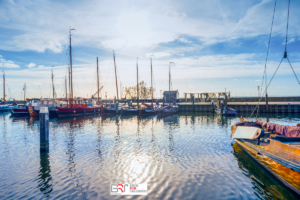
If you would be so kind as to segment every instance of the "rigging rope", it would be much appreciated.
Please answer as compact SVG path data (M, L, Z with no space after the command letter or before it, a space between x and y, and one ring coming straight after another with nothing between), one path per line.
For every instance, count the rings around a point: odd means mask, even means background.
M290 2L290 0L289 1L288 5L288 9L287 22L286 35L286 40L285 49L285 53L287 50L287 44L288 30L289 16Z
M289 0L288 7L287 23L286 32L285 50L284 54L277 68L270 81L268 85L266 85L266 88L264 92L259 100L258 105L257 104L250 116L250 119L253 114L256 108L258 107L261 100L265 93L266 93L269 86L278 70L284 58L287 58L288 61L299 84L300 86L300 82L291 64L291 63L288 58L287 54L287 47L288 41L287 43L288 31L289 16L290 4L290 0ZM276 0L274 10L272 24L271 29L271 33L272 31L272 29L274 18L276 4ZM270 32L269 43L270 45L271 34ZM269 46L268 45L267 58L268 56L269 48ZM258 108L257 111L256 117L257 119L258 112ZM266 73L266 64L265 65L265 75ZM266 62L267 64L267 59L266 57Z
M267 89L272 81L280 66L284 58L285 57L283 57L280 62L276 70L271 79L264 92L261 96L260 100L259 98L258 106L257 104L250 116L250 119L256 109L258 107L259 103L264 95L266 93ZM257 116L256 117L257 119Z
M270 33L269 38L267 49L267 53L265 63L265 68L262 82L261 89L261 93L262 91L262 89L264 80L265 78L265 82L267 86L267 73L266 69L268 58L269 51L271 38L272 34L272 30L273 26L275 13L276 9L277 0L275 0L275 2L273 14L272 20Z
M287 59L291 67L296 78L300 86L300 84L299 79L298 78L289 60L287 56Z

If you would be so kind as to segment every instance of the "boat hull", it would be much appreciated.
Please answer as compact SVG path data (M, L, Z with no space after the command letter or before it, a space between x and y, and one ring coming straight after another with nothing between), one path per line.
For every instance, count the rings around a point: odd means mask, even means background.
M59 117L73 116L84 115L97 113L101 113L101 107L93 107L91 108L56 108L56 112Z
M142 110L141 113L143 115L154 115L159 114L158 110L150 109L144 109L146 110Z
M292 169L290 165L286 165L286 160L275 155L269 154L263 151L256 148L254 147L256 146L244 140L240 139L235 139L235 141L241 149L243 149L246 153L248 155L267 171L281 182L284 187L285 187L295 194L299 196L300 196L299 183L294 183L295 179L296 181L300 180L300 174L298 170L295 169L299 167L294 162L293 167Z
M177 107L170 107L172 108L163 109L159 110L159 116L164 116L171 115L175 114L179 112L179 108Z
M14 108L16 109L11 109L11 114L15 116L29 116L30 114L28 108L24 108L20 109L21 108Z
M137 109L123 109L125 110L121 110L121 114L124 115L139 115L139 110Z

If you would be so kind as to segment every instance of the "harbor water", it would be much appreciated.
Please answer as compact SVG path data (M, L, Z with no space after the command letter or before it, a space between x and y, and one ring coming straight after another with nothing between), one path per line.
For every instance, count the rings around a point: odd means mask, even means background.
M148 117L126 116L106 116L94 115L70 118L60 118L50 119L50 142L49 153L40 153L39 119L29 118L14 118L8 113L0 113L0 199L123 199L296 199L292 194L262 168L255 163L245 152L240 149L230 137L232 125L240 119L236 117L223 117L210 113L202 113L182 112L177 115L161 118L154 116ZM110 196L110 187L112 183L147 184L149 193L145 196ZM300 115L280 115L259 115L257 119L288 125L296 125L300 120Z

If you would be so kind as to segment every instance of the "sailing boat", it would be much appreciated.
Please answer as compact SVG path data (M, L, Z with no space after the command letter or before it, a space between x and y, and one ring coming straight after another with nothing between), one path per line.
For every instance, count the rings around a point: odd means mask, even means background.
M70 42L70 87L70 97L67 101L67 107L57 107L56 110L58 116L61 117L73 115L82 115L94 113L100 113L102 108L100 105L92 106L88 106L84 103L84 99L74 98L73 97L73 92L72 73L72 60L71 41L71 31L76 29L71 29L69 30ZM97 73L98 71L98 57L97 59ZM99 83L99 77L97 74L97 79ZM97 84L98 86L99 88L99 84Z
M26 97L25 99L26 91L26 83L25 83L23 88L24 94L24 105L17 106L17 108L15 108L11 109L11 114L14 115L24 115L28 116L29 114L28 106L26 106Z
M131 106L128 108L124 108L121 110L121 114L124 115L132 115L136 114L138 115L140 111L139 104L139 90L138 75L138 58L137 61L137 67L136 65L137 71L137 106L132 106L132 103Z
M152 79L153 77L152 73L153 75L152 64L152 56L153 56L152 54L150 58L151 72L151 96L152 102L151 100L151 105L143 104L147 107L146 108L142 110L142 114L145 115L149 115L158 114L159 105L158 105L154 107L153 104L153 83Z
M170 95L169 97L169 106L164 107L159 109L159 116L169 115L177 113L179 110L178 106L176 105L176 101L173 101L172 105L170 102L171 100L170 96L171 97ZM171 76L170 68L171 64L176 64L172 62L170 62L169 65L169 95L171 94L170 90Z
M115 114L120 113L118 112L122 110L121 109L118 105L117 101L119 100L118 95L118 87L117 76L116 67L115 54L113 50L114 67L115 69L116 88L116 95L117 93L116 97L115 104L110 104L104 108L104 113L107 114Z
M6 101L5 96L6 98L5 89L5 74L3 69L3 98L4 99L0 100L0 111L10 111L12 109L17 107L17 103L15 102L13 103L15 104L11 105L6 104Z

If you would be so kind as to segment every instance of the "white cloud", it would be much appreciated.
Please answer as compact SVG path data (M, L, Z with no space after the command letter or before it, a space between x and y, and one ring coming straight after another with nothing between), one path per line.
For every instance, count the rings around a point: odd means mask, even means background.
M185 43L192 43L189 41L185 38L179 38L178 41Z
M14 61L4 59L2 55L0 55L0 69L1 67L6 68L18 68L21 67L13 62Z
M25 66L29 67L27 68L33 68L37 65L35 63L31 63Z
M45 68L45 66L43 65L39 65L38 68L41 69Z
M0 45L1 49L18 51L29 50L40 52L47 50L60 53L68 44L68 28L73 27L77 29L73 34L73 44L93 47L110 49L129 54L136 55L140 52L148 52L159 45L178 40L185 43L190 42L182 36L189 36L196 37L206 45L243 37L251 37L269 33L274 1L264 0L259 3L254 2L218 1L205 0L197 4L184 1L161 1L155 0L150 3L146 1L137 1L133 3L129 1L99 1L93 0L88 2L79 0L75 4L71 2L62 2L44 0L40 1L33 0L24 2L20 1L14 3L10 1L3 3L0 9L0 27L18 30L14 35L6 35L6 39ZM286 2L278 2L273 30L273 36L285 34L286 8ZM295 25L299 24L299 13L293 11L293 16L290 20L289 34L299 34L300 27Z

